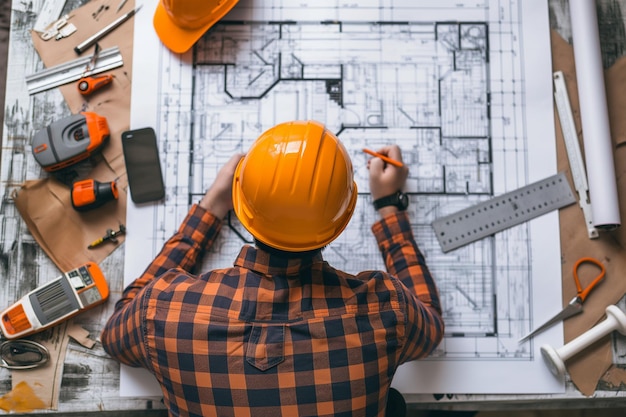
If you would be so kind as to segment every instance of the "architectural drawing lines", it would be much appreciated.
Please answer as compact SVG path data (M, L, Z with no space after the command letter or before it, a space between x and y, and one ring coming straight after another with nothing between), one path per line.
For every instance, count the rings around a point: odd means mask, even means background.
M366 146L372 148L398 142L411 171L406 190L410 195L415 234L439 283L444 301L448 338L434 357L465 357L524 356L514 344L505 345L497 340L502 331L510 333L510 320L520 327L528 317L515 317L514 305L500 303L495 268L501 245L493 236L449 255L441 254L429 224L437 217L494 195L491 102L493 84L489 78L489 27L486 22L336 21L313 22L281 21L240 21L219 23L196 44L193 55L191 91L172 91L177 94L190 94L193 111L183 117L172 105L182 99L168 96L161 133L167 153L168 165L189 166L190 178L179 178L167 188L176 191L178 199L167 199L182 211L202 196L220 168L233 152L244 152L261 132L282 121L312 119L321 121L345 143L353 160L361 199L348 229L325 252L325 257L332 265L352 272L384 267L369 228L376 219L368 192L366 157L360 150ZM221 239L206 260L206 268L218 266L218 260L233 260L241 245L253 240L232 215ZM522 289L528 286L528 269L516 272L506 266L497 281ZM170 121L189 117L190 132L181 125L177 127L178 136L172 141ZM481 338L482 350L465 352L467 338ZM528 237L521 226L516 235L503 238L507 244L518 239L521 246ZM181 133L189 134L189 141L182 141ZM522 266L528 259L517 260Z
M199 200L213 181L220 167L236 152L245 152L260 134L276 124L291 120L319 120L340 138L352 157L359 194L356 211L345 232L324 251L324 258L335 267L351 272L385 267L369 228L377 219L368 190L367 155L360 150L365 147L374 149L397 142L410 169L406 189L411 201L409 209L416 239L441 290L447 337L430 360L533 360L533 349L516 342L530 328L532 278L530 229L526 223L444 254L431 227L433 220L529 183L529 164L520 4L494 6L489 2L467 3L463 10L441 2L377 1L371 0L352 8L327 0L313 4L320 18L314 21L302 7L278 0L266 8L243 0L229 16L211 28L195 45L189 61L181 63L175 55L161 56L156 124L166 175L166 204L154 208L158 226L153 238L159 244L166 240L193 203ZM204 269L230 266L243 243L252 243L251 237L231 214L213 250L204 257Z
M401 366L393 380L403 392L519 392L520 384L503 384L498 376L504 369L534 383L520 389L545 392L562 389L562 385L549 379L539 353L539 343L558 343L559 333L546 333L526 345L517 340L527 333L543 307L561 304L558 223L552 213L443 254L431 225L434 220L556 173L553 126L548 18L546 0L511 1L493 0L367 0L351 3L336 0L240 2L184 55L173 54L152 37L146 50L135 50L133 87L143 99L133 103L131 126L153 125L159 138L166 183L166 202L149 207L128 207L127 221L135 221L135 235L126 236L127 258L135 261L125 263L125 282L140 274L138 262L149 262L155 253L146 253L145 247L158 248L174 232L192 204L200 199L232 153L245 152L261 133L282 121L314 119L323 123L343 141L353 162L359 194L356 210L347 228L322 254L331 265L349 272L385 268L370 227L378 218L371 205L365 147L373 149L396 142L410 171L405 191L410 195L409 213L415 238L439 287L447 334L432 357ZM242 245L253 240L233 215L228 217L214 246L204 257L201 270L231 266ZM486 373L479 386L443 376L477 372ZM425 374L442 376L435 383L414 377ZM136 24L150 26L150 19L137 16Z

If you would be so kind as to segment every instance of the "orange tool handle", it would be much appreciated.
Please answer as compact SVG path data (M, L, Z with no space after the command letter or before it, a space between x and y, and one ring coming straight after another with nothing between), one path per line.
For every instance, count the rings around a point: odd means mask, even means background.
M113 76L109 74L108 74L95 77L94 76L84 77L79 80L77 86L80 94L84 95L88 95L105 86L109 84L113 81Z
M588 257L583 257L578 260L575 264L573 273L575 282L577 289L577 295L580 299L582 303L587 297L593 288L604 278L606 271L605 266L599 261L594 258ZM582 263L590 263L600 268L600 272L598 274L588 286L584 289L582 288L578 274L578 269Z
M114 181L103 183L97 181L93 179L85 179L87 180L78 181L73 184L70 194L73 208L79 211L90 210L88 209L96 208L109 201L114 199L118 199L119 193L115 182Z

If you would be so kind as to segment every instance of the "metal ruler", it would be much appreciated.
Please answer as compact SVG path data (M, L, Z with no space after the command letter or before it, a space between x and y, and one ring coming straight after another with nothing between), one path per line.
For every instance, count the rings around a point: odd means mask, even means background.
M553 78L555 90L554 94L556 105L570 166L570 170L573 178L575 188L579 197L579 204L583 212L589 238L593 239L598 238L599 233L593 224L593 220L590 201L588 194L589 188L584 164L573 117L563 72L559 71L553 74Z
M62 85L75 81L84 76L101 73L122 66L123 64L123 59L118 47L113 47L104 50L99 53L97 60L93 69L89 71L85 71L92 58L91 56L79 58L47 69L34 74L30 75L25 78L29 94L34 94Z
M432 224L435 233L444 253L481 239L559 208L575 203L576 199L572 191L565 174L561 172L556 175L528 185L480 203L447 216L435 220Z

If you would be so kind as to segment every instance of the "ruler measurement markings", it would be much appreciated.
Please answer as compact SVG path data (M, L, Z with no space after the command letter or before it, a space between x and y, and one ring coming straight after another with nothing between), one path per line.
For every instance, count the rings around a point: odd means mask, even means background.
M575 124L563 73L558 71L553 74L553 78L555 90L554 93L555 101L568 157L571 172L575 188L579 197L579 205L582 209L588 233L589 238L593 239L599 237L599 233L593 224L593 220L590 201L588 195L589 188L586 174L585 165L583 160Z
M576 202L575 197L564 174L560 173L556 175L482 202L447 216L442 217L431 223L444 253L460 247L532 219L541 215Z

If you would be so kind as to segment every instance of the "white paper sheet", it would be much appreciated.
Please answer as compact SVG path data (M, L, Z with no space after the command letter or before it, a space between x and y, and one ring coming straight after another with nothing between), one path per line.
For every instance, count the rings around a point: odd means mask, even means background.
M555 212L443 255L430 226L434 218L555 174L556 164L548 10L546 0L500 2L494 1L364 1L349 7L336 0L292 3L241 1L226 18L239 23L216 25L197 45L195 54L174 55L161 44L151 27L155 2L147 3L135 19L135 47L131 128L154 126L159 138L167 192L166 202L138 207L129 202L126 224L133 224L126 237L125 280L128 284L143 271L168 237L176 230L192 202L199 200L219 168L234 152L244 151L263 130L288 119L318 119L338 134L352 155L360 196L356 214L345 232L323 254L330 263L349 272L384 267L369 229L375 218L368 191L366 159L360 149L395 142L400 144L411 171L407 185L416 238L440 287L447 328L446 339L431 358L401 366L393 382L403 393L563 393L565 383L554 378L542 361L538 346L563 344L562 327L558 325L520 346L516 341L561 308L561 282L558 216ZM232 227L225 227L213 253L205 261L205 269L231 265L243 241L235 232L246 235L233 221ZM152 380L137 378L134 369L122 367L123 396L160 395Z

